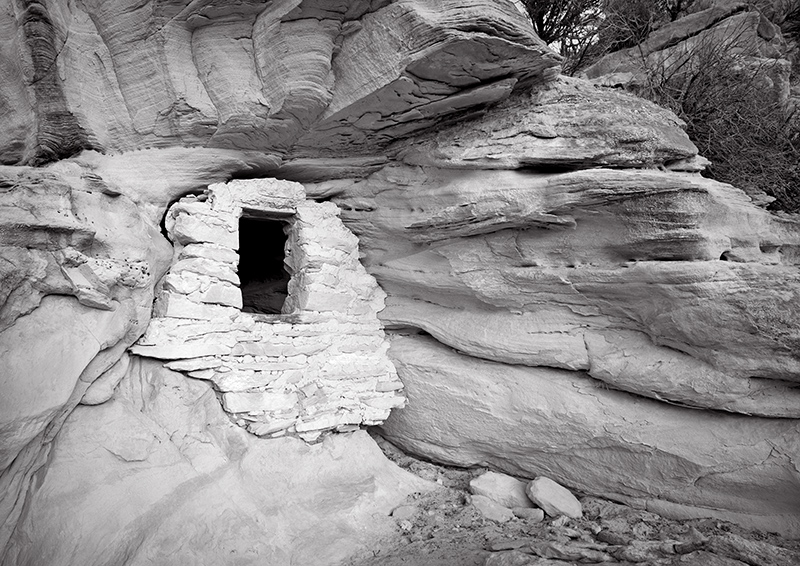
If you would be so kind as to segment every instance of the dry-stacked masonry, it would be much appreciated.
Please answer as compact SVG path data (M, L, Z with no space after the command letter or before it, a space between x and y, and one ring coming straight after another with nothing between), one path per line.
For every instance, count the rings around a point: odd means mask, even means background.
M336 205L307 201L301 184L271 179L256 179L211 185L204 195L184 197L169 210L165 227L176 246L173 264L160 286L151 323L146 333L132 349L135 354L169 360L167 367L214 383L225 409L242 426L257 435L278 436L293 432L310 441L326 431L344 431L385 421L391 408L404 406L403 386L386 354L388 347L377 313L383 308L385 294L359 262L357 238L340 222ZM279 220L286 224L285 265L291 277L281 315L243 312L238 267L239 221L243 217Z

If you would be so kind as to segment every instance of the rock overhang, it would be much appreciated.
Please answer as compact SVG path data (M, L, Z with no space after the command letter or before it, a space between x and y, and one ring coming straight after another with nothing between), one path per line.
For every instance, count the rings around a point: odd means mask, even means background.
M346 432L383 422L392 408L404 406L403 386L386 354L388 348L376 313L383 308L384 294L359 262L357 239L339 220L336 205L306 200L302 184L272 179L254 179L211 185L203 195L184 197L169 209L165 226L176 247L172 266L162 281L148 330L132 349L134 354L168 360L167 367L213 383L225 410L240 425L256 435L274 437L294 433L311 442L330 431ZM279 218L287 223L286 266L291 277L281 315L267 315L242 311L242 294L237 273L240 217Z
M448 116L495 103L507 97L516 84L553 80L560 68L560 57L537 38L523 14L510 2L404 0L393 2L342 2L331 5L299 0L277 3L177 2L161 5L127 3L123 11L89 3L58 10L43 3L42 12L29 16L47 23L52 33L45 38L52 49L54 66L32 59L32 70L14 61L0 95L6 101L22 92L32 102L28 107L10 103L8 138L0 136L0 158L3 162L30 163L91 149L114 153L144 147L188 146L271 153L286 157L332 156L370 154L398 137L429 128ZM48 104L69 119L58 120L52 114L37 116L35 108L46 94L30 80L29 73L42 73L57 88ZM29 50L33 32L27 29L19 38L9 39L7 48ZM26 125L36 134L20 142L17 130ZM145 99L148 104L132 109L132 101ZM106 120L96 119L99 108Z

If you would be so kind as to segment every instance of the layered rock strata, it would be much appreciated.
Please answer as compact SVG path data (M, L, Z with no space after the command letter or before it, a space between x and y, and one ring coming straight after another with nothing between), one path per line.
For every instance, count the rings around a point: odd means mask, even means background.
M0 167L0 369L0 489L0 546L4 548L27 501L27 494L35 475L47 462L53 442L62 424L94 382L116 373L127 348L144 332L152 309L154 285L169 265L172 248L138 206L87 170L70 163L60 163L47 170L24 167Z
M674 516L715 516L800 537L798 518L798 299L799 223L758 209L740 190L700 178L704 162L673 115L639 99L557 75L558 57L547 50L512 2L402 0L395 2L58 2L47 1L0 4L0 162L36 165L86 150L45 168L2 168L0 363L3 473L0 479L0 544L4 564L42 564L67 556L82 564L128 558L133 563L219 563L237 554L245 564L263 557L306 563L343 558L354 541L412 487L373 461L362 434L328 438L312 448L293 438L259 439L232 425L216 398L255 401L235 418L267 436L308 425L307 436L369 420L363 392L384 412L401 401L375 314L383 300L358 265L354 240L338 223L332 203L311 204L294 188L266 210L294 210L295 226L317 236L292 250L294 314L272 319L240 312L234 259L237 201L249 195L247 182L228 185L225 218L209 213L210 201L194 198L177 205L168 225L179 242L174 251L157 229L169 202L233 177L280 177L305 182L308 199L335 201L344 224L357 235L363 263L388 295L382 321L396 335L389 350L410 402L383 427L395 443L433 460L494 467L524 477L546 475L569 487ZM196 381L124 351L145 331L157 282L170 266L148 335L136 348L211 383ZM315 358L336 370L309 389L289 379ZM270 433L272 393L293 401L297 417ZM311 486L305 495L275 496L271 484ZM309 555L282 555L297 541L309 541ZM322 460L335 462L320 484L314 477ZM351 275L340 281L324 266L334 263ZM352 358L377 362L374 375ZM335 491L345 475L349 489Z
M392 408L403 406L402 384L386 354L388 347L376 313L383 308L384 294L358 261L358 240L340 222L335 204L306 201L302 185L286 181L254 180L211 185L201 198L189 197L180 200L168 212L166 227L176 245L174 261L158 292L153 318L145 334L131 350L135 354L171 360L166 367L186 372L190 377L211 380L221 397L223 406L236 422L258 436L279 436L292 432L313 441L325 430L349 431L383 422ZM289 230L285 263L292 277L282 316L243 312L237 272L240 217L244 214L284 218Z
M408 335L389 349L409 394L409 407L389 418L383 429L392 441L423 456L460 465L491 465L520 476L547 475L582 492L599 493L675 517L716 516L797 536L797 506L781 501L800 484L798 433L798 306L800 299L798 222L757 209L741 191L690 172L702 165L675 120L625 120L625 111L643 103L565 79L537 90L528 107L514 95L486 116L423 136L424 151L400 141L397 156L409 163L395 163L348 186L338 181L308 187L310 194L335 192L345 221L359 235L367 266L390 296L381 319L396 332ZM592 109L614 99L620 119L606 137L594 127ZM572 393L566 399L524 373L526 365L546 379ZM573 427L584 440L562 445L557 436ZM489 133L493 119L501 125L496 136L470 136L469 125ZM532 125L549 120L553 137L538 135ZM565 148L558 159L542 159L553 145ZM441 345L412 336L419 331L432 335ZM561 93L559 106L546 104L553 92ZM739 483L762 486L752 494ZM453 382L441 377L453 367ZM587 138L575 135L583 123ZM506 381L521 371L513 387ZM477 380L462 381L473 370Z
M2 73L0 104L9 127L0 132L0 164L40 163L88 149L120 151L152 147L184 146L251 150L283 156L337 156L371 151L407 134L430 127L445 117L505 99L515 85L557 75L559 60L532 31L524 14L511 2L403 0L365 0L332 3L313 0L226 3L210 1L172 0L158 3L129 0L112 5L95 2L63 3L45 0L25 3L9 2L0 14Z

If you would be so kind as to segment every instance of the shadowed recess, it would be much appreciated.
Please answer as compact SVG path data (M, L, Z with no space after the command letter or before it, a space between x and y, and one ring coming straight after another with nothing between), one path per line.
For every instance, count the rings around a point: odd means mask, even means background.
M290 276L284 265L288 223L280 220L242 217L239 225L240 245L239 253L240 257L238 273L240 278L243 301L243 311L270 314L280 314L288 293L288 284Z

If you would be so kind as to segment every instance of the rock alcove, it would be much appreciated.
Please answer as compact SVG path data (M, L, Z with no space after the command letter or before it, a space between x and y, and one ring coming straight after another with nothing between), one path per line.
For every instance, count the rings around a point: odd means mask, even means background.
M158 291L150 327L132 350L136 354L168 360L167 367L213 383L224 408L239 425L260 436L281 436L290 432L311 442L327 431L350 431L385 421L391 408L404 405L403 387L387 354L388 347L377 314L383 307L385 295L359 262L358 239L341 223L336 205L307 200L301 184L271 179L255 179L212 185L203 195L184 197L169 209L165 225L175 245L174 260Z

